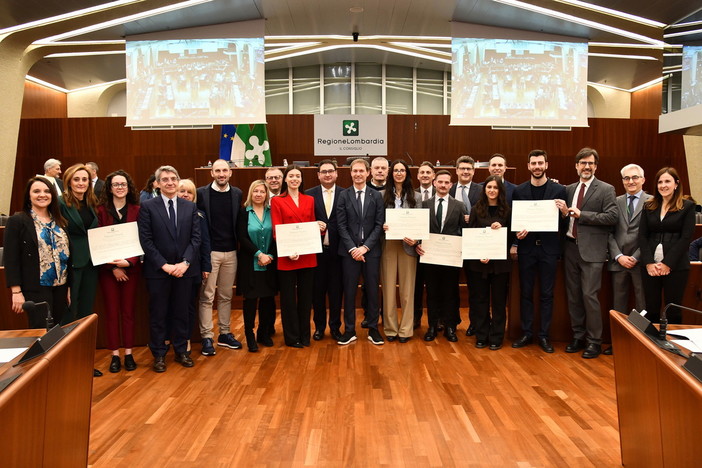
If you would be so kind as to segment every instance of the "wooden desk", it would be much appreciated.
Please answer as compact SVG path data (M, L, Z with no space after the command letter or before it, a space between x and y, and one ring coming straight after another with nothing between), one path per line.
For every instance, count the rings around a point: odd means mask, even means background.
M87 465L93 376L92 372L94 359L97 324L97 316L93 314L77 322L76 327L64 337L51 350L36 358L14 367L19 357L0 367L0 380L21 373L19 377L0 394L0 417L4 435L0 439L0 454L3 466L25 466L74 467ZM0 339L27 336L40 336L44 334L43 330L0 331Z
M614 361L622 459L622 464L628 467L697 467L702 459L702 447L697 440L702 410L702 384L681 367L685 359L661 349L627 321L627 316L611 310L610 317L613 345L615 350Z

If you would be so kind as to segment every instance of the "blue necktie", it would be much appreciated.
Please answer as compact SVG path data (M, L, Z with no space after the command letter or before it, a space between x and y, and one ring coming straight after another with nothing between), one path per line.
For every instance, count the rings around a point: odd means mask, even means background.
M173 204L173 200L169 200L168 202L169 208L168 207L169 213L169 217L172 223L172 225L175 231L177 231L177 227L175 210Z

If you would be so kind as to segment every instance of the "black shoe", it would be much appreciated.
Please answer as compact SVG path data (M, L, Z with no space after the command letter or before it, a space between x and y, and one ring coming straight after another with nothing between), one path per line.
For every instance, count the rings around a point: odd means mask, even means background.
M599 344L591 343L589 344L588 344L585 350L582 354L582 358L587 359L597 358L601 353L601 347Z
M165 358L163 357L156 357L154 360L153 366L153 370L158 373L162 373L166 371L166 367Z
M262 344L263 346L270 347L274 346L274 342L270 336L264 336L260 334L260 331L256 340L258 344Z
M467 328L466 332L466 336L474 336L475 334L475 328L472 324Z
M109 372L112 373L118 373L121 369L121 364L120 357L117 355L113 355L111 359L111 362L109 368Z
M444 331L444 325L442 321L440 319L436 326L437 333Z
M406 343L412 338L410 337L399 337L398 341L400 342L398 343Z
M305 340L301 341L301 344L305 347L309 347L310 345L310 341L308 340Z
M365 318L361 323L361 327L366 329L369 328L369 325L367 320Z
M455 330L453 327L449 327L447 326L444 332L444 336L446 337L449 342L457 342L458 340L457 336L456 335Z
M124 366L127 371L134 371L137 367L137 365L132 354L126 354L124 358Z
M94 373L93 376L95 377L99 377L103 376L103 373L97 369L94 369Z
M544 352L549 353L554 353L554 348L548 338L538 338L538 343L540 347Z
M502 343L497 344L495 343L489 345L489 349L494 351L502 348Z
M342 337L342 335L338 329L332 329L330 332L332 339L338 342Z
M481 340L477 340L475 344L475 347L478 348L484 348L488 346L488 343L485 341Z
M533 338L529 335L523 335L522 337L512 343L512 348L521 348L526 346L532 343Z
M393 342L397 340L399 338L395 335L396 336L387 335L386 337L388 342Z
M324 336L324 332L321 330L316 330L313 335L313 339L316 341L318 341L322 340Z
M601 352L603 353L601 354L608 355L613 355L613 348L614 347L610 346Z
M355 333L347 332L345 332L340 338L337 342L340 345L346 345L351 343L357 340Z
M566 353L574 353L579 351L585 349L586 345L586 343L582 340L578 339L574 339L571 343L567 345L565 349Z
M294 342L296 343L289 344L287 345L288 347L297 348L299 349L304 348L303 344L299 342Z
M381 335L377 328L370 328L369 330L368 339L372 344L377 345L382 345L384 344L384 340Z
M194 362L191 358L187 353L176 353L175 360L175 362L180 363L183 367L187 367L189 368L194 366Z
M436 338L437 334L436 328L434 326L430 326L424 336L424 340L427 341L432 341Z

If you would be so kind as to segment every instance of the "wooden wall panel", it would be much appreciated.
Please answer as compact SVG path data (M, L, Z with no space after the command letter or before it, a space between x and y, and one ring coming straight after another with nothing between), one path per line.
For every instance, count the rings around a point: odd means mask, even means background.
M679 170L689 192L682 135L659 134L657 119L589 119L589 127L565 132L552 131L493 130L488 127L450 127L448 116L420 115L389 115L388 120L388 159L406 158L418 164L425 160L446 164L467 153L479 161L487 161L492 153L499 152L507 157L509 165L516 167L515 182L527 181L526 154L537 147L549 153L549 175L566 184L576 181L573 157L581 147L590 146L598 150L601 160L597 173L598 177L615 185L619 193L623 193L619 172L620 168L631 162L639 163L650 177L645 189L653 191L653 176L660 167L670 164ZM43 170L43 162L50 157L61 159L65 168L74 163L92 160L99 164L101 177L120 167L129 172L140 187L154 169L163 164L171 164L180 171L182 177L194 177L194 167L205 165L217 157L220 134L219 126L206 130L163 130L135 131L124 127L125 118L22 119L20 130L12 209L19 208L19 198L27 178ZM274 165L280 165L284 159L315 161L322 158L313 157L314 115L270 115L268 119L268 130Z
M21 118L63 118L67 117L67 94L27 81L25 81Z
M633 119L655 119L657 120L662 110L662 83L659 83L635 92L631 94L630 117Z

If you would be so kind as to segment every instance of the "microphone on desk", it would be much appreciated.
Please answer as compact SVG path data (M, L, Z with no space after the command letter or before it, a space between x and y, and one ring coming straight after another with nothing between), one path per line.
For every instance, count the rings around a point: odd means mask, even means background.
M677 304L673 303L668 303L664 308L661 314L659 321L660 324L659 329L660 338L664 340L666 339L668 322L667 317L667 310L671 307L678 307L678 308L694 312L702 315L702 311Z
M46 325L46 330L49 331L54 325L53 319L48 302L44 301L37 303L31 301L27 301L22 304L22 309L26 312L33 312L39 308L45 309Z
M409 152L406 151L405 153L408 158L409 158L410 162L410 166L414 166L414 163L413 159L409 153Z

